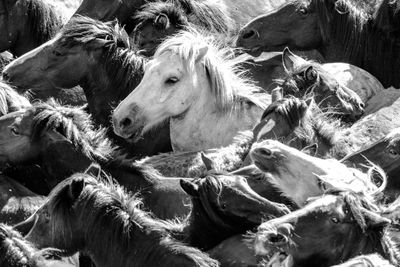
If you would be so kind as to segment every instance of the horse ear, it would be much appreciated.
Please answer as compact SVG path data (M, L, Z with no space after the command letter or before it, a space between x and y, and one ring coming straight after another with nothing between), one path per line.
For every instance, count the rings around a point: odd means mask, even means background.
M316 143L309 145L305 147L301 150L302 152L307 154L311 156L316 156L318 149L318 144Z
M208 46L203 46L198 49L198 53L195 61L198 62L202 60L204 58L208 51Z
M279 100L283 99L283 88L279 86L277 87L271 91L271 93L272 103L273 103Z
M42 137L43 142L45 143L45 147L52 143L65 143L72 144L70 140L69 140L64 136L60 133L55 130L48 130L50 131L46 131L44 135Z
M214 161L208 157L202 152L201 153L201 158L207 170L207 171L216 170L216 167Z
M305 80L310 82L314 82L318 77L318 73L317 72L314 68L313 66L309 66L304 72L303 75Z
M79 196L83 190L84 186L84 179L80 178L76 178L72 180L70 186L69 185L68 195L70 199L70 200L75 201Z
M374 229L384 227L392 223L393 222L389 219L384 217L379 214L372 212L364 208L363 207L362 212L363 214L365 219L366 225L368 229Z
M164 28L167 29L170 27L170 23L169 19L167 15L163 13L161 13L156 17L155 21L154 19L155 24L159 25L163 25Z
M196 184L192 182L187 180L188 179L180 179L180 184L183 190L189 195L194 197L198 197L199 195L199 191L198 193L199 188Z
M282 61L284 68L287 73L292 72L294 71L295 67L304 64L308 62L304 60L304 59L296 55L289 50L290 49L286 47L283 52L282 57Z
M102 170L100 165L96 163L91 163L91 165L86 169L84 173L87 174L92 175L94 177L99 178L101 176L101 172Z

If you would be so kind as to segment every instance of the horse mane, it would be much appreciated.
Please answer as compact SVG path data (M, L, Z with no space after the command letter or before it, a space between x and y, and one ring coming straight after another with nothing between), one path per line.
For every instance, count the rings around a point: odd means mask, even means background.
M216 100L216 107L220 113L229 112L234 108L241 106L246 101L254 104L263 109L268 105L267 95L248 78L240 68L238 62L234 58L234 53L230 48L221 46L216 39L210 36L206 36L194 29L181 31L175 35L166 39L157 49L154 55L155 58L169 51L178 55L185 64L187 69L191 72L195 72L196 59L202 48L207 47L208 51L203 58L201 63L204 67L209 79L211 90Z
M43 0L25 0L23 1L18 1L23 7L24 12L25 10L24 16L27 16L27 25L31 34L38 46L48 41L59 31L63 24L60 14L57 14L54 8Z
M72 220L70 215L71 205L70 199L65 197L67 189L74 179L83 179L85 185L80 195L74 204L74 209L79 209L74 219L82 218L90 228L87 229L86 236L92 238L108 236L107 242L99 242L93 241L103 253L113 256L122 254L120 249L128 249L132 250L132 240L138 231L147 233L152 232L152 237L157 239L158 247L167 247L174 254L182 253L193 261L199 266L216 266L213 260L205 258L201 252L194 248L186 246L172 238L167 230L171 226L169 222L154 218L151 213L146 212L141 209L141 200L134 195L127 193L123 187L114 182L110 179L105 179L99 180L87 174L78 173L63 181L54 189L50 195L48 204L49 210L56 216L52 223L52 230L64 233L65 234L70 234L66 231L74 231L74 229L65 229L65 227L61 227L57 220L67 220L67 222ZM149 253L154 256L154 244L142 244L139 248L143 253L142 257L146 259ZM112 230L108 231L104 231L104 225L113 225ZM121 259L109 259L111 263L121 262ZM140 257L141 253L135 253L135 257Z
M81 108L66 106L61 105L53 99L51 99L44 103L40 102L33 104L32 111L34 115L32 122L32 141L38 141L46 131L55 130L72 142L73 145L81 150L89 159L101 161L109 158L114 150L110 140L106 136L106 130L102 128L95 129L90 116Z
M375 27L387 35L388 37L393 36L396 38L400 37L400 19L399 15L400 7L400 2L397 0L383 0L377 4L376 9L373 15Z
M114 21L105 23L86 17L77 15L71 19L71 21L65 25L60 34L61 38L61 44L66 47L70 47L80 45L89 50L93 47L102 47L104 52L99 62L104 68L110 82L109 87L117 94L125 96L139 83L143 72L143 67L146 61L144 57L138 56L135 51L130 50L129 38L125 31Z
M11 87L7 84L1 81L0 82L0 114L1 116L11 112L16 111L20 109L28 107L31 105L28 99L23 96L19 94Z
M43 266L38 264L39 263L46 262L46 257L50 256L51 257L58 258L58 254L62 254L61 251L55 249L39 250L32 244L23 238L21 234L15 230L10 226L4 224L0 224L0 265L4 267L14 267L37 266Z
M375 74L384 85L389 85L398 76L393 67L399 64L400 48L398 45L398 40L392 36L387 36L374 26L372 20L375 1L339 0L334 3L328 3L324 0L312 0L316 9L318 16L318 24L321 25L321 30L324 43L330 43L330 38L336 40L343 45L344 54L346 59L353 64L361 67Z

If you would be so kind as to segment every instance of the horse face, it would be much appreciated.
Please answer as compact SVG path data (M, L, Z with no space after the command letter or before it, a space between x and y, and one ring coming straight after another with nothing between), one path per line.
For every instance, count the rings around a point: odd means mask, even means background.
M245 178L241 176L225 175L219 175L217 178L213 177L207 177L206 180L218 179L221 184L221 189L217 195L210 196L209 200L217 210L217 212L229 218L237 218L237 220L242 220L249 221L255 224L259 224L264 218L280 216L288 213L289 209L283 204L270 202L270 201L260 196L251 189ZM216 185L217 181L207 181L203 186L209 187L208 193L214 194L210 192L218 192L218 188L211 188Z
M25 117L32 115L23 111L17 111L5 115L0 118L0 163L4 164L7 163L15 163L26 162L31 160L36 157L39 153L39 149L36 145L31 143L30 124L26 125L25 121Z
M361 233L361 228L354 219L352 214L342 196L326 195L312 202L303 208L293 212L280 218L274 219L260 225L256 234L254 246L257 254L266 255L282 251L292 256L295 262L306 262L315 258L320 265L329 266L336 258L341 256L344 248L349 243L357 241L356 233Z
M251 55L258 56L263 51L276 51L281 50L287 46L293 49L304 50L309 50L317 47L322 41L322 36L318 24L317 15L310 0L297 0L291 1L275 11L258 17L252 20L240 30L239 36L237 42L237 46L245 48Z
M120 136L127 139L136 139L142 134L146 132L154 126L170 117L177 117L186 112L193 103L199 99L200 92L208 91L202 89L208 82L205 71L200 64L196 64L196 69L191 73L178 56L170 52L166 52L151 60L146 66L144 76L141 82L118 106L113 113L113 124L115 133Z
M179 30L178 26L170 23L169 18L165 14L161 14L153 21L144 21L137 25L133 32L133 36L134 42L143 55L148 56L152 56L156 50L158 46L165 38L174 34Z
M59 88L69 88L79 84L86 73L89 63L94 61L91 55L80 46L76 46L69 48L61 45L59 36L54 38L33 50L27 53L15 60L6 67L3 72L3 77L22 90L29 89L38 90L59 90Z

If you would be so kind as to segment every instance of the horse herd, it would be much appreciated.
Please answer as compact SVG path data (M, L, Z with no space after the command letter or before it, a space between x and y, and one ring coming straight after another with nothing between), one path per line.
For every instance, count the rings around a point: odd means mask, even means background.
M0 0L0 67L2 74L0 87L0 267L45 266L264 266L268 267L353 266L400 266L400 133L400 76L397 71L400 64L400 0L219 0L83 0L68 22L46 0Z

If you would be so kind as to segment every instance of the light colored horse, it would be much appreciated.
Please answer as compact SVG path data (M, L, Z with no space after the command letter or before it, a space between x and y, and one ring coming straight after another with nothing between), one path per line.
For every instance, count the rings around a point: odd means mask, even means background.
M149 61L145 68L145 73L140 85L114 110L113 121L115 133L126 139L136 139L166 119L170 117L170 134L173 151L191 151L225 146L232 143L234 137L240 131L253 128L261 117L263 111L271 101L271 97L252 84L237 67L231 50L220 47L212 37L207 37L198 32L192 31L181 32L162 43L155 53L153 60Z

